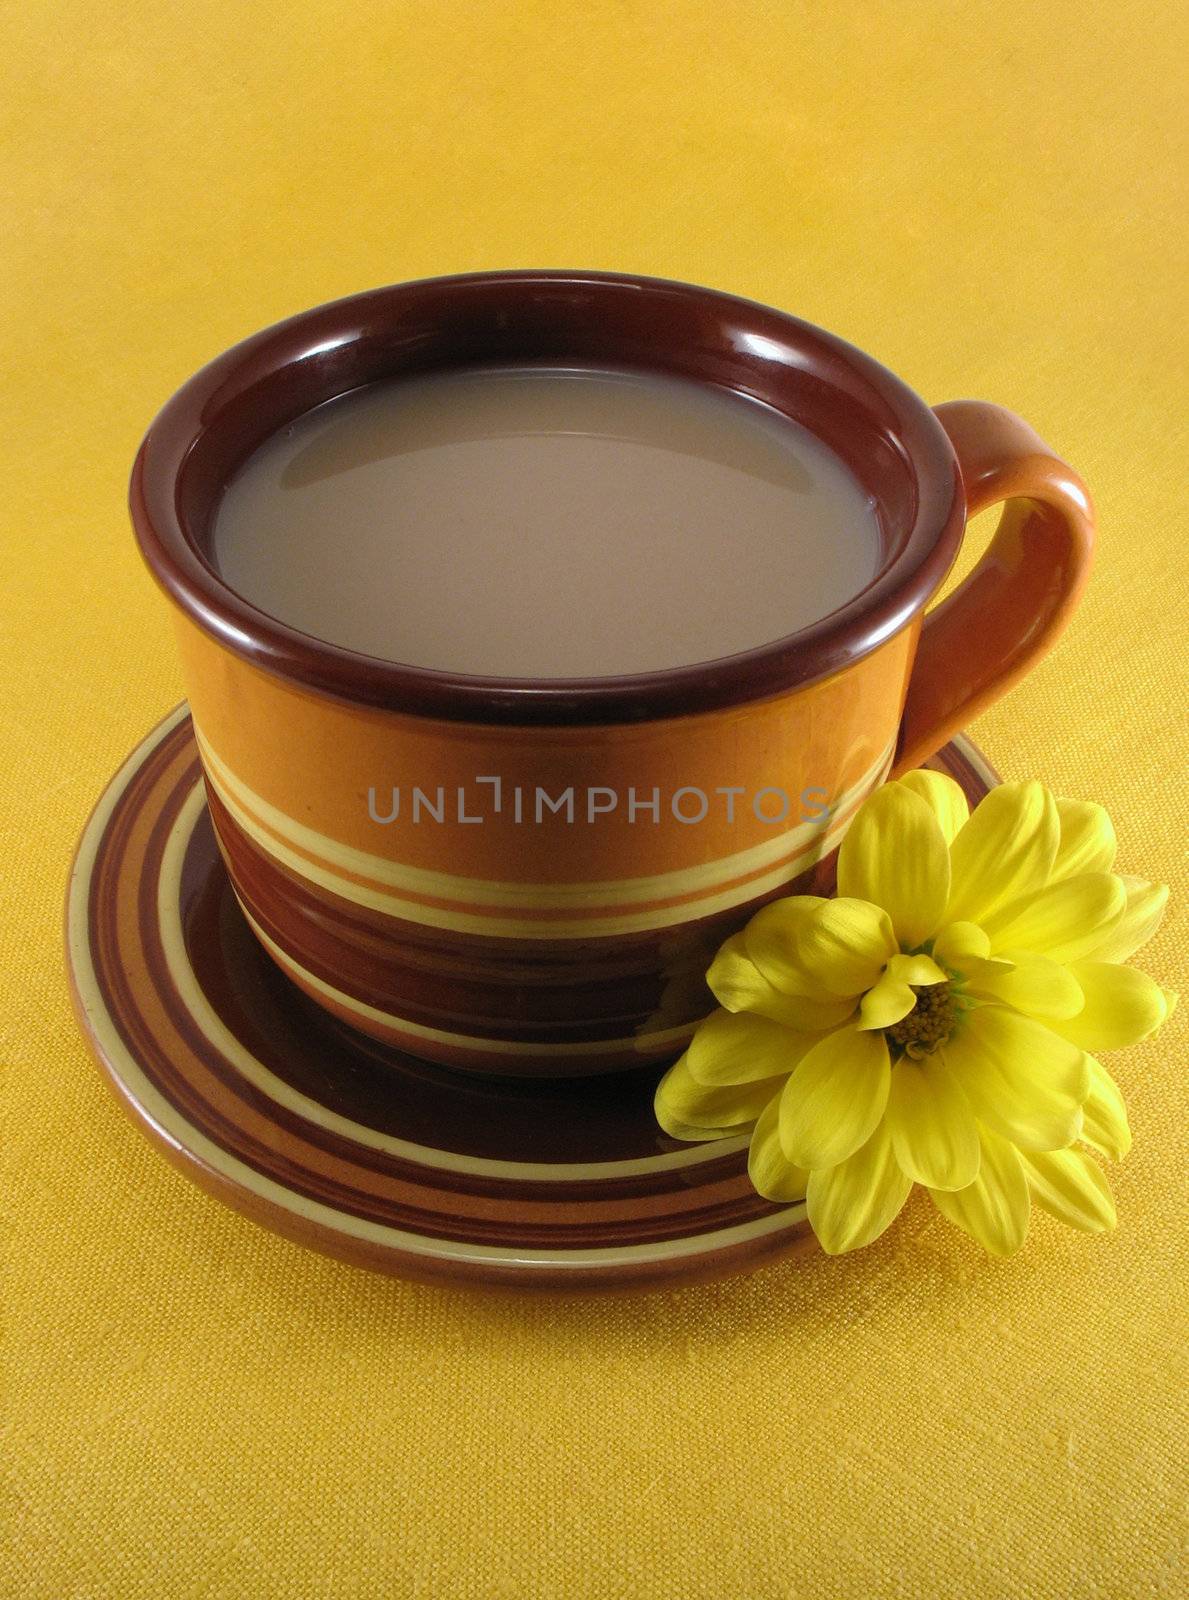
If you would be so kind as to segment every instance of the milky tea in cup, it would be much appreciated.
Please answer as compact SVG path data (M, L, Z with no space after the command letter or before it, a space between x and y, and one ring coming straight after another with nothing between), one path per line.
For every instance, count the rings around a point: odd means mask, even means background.
M363 654L440 671L513 678L579 678L653 671L721 658L782 637L826 616L867 586L878 568L880 537L874 504L844 464L812 433L755 400L692 380L639 371L539 365L461 369L371 385L323 404L262 444L231 480L214 520L213 560L226 582L255 605L307 633Z

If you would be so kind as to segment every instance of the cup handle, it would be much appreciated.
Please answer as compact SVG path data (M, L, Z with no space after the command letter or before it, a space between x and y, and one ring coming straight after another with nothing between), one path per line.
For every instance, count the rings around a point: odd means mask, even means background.
M1004 408L985 402L961 399L934 408L955 450L965 489L968 516L1002 501L1005 509L988 550L959 587L925 617L908 689L893 777L922 763L975 716L1003 694L1047 652L1069 620L1090 570L1094 539L1094 512L1086 486L1069 466L1053 454L1029 425Z

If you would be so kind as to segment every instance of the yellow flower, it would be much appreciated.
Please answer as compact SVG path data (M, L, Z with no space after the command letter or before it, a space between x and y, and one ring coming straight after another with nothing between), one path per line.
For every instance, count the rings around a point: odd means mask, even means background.
M916 1182L926 1187L939 1210L996 1255L1011 1255L1024 1241L1033 1202L1081 1230L1104 1231L1116 1222L1110 1190L1099 1166L1075 1142L1121 1159L1131 1144L1125 1109L1115 1082L1091 1052L1126 1046L1155 1032L1177 998L1124 962L1157 931L1168 889L1113 873L1116 837L1102 806L1056 798L1037 781L1001 785L971 812L957 783L923 769L877 789L860 808L839 852L837 898L793 897L770 903L720 949L706 977L719 1005L659 1084L654 1108L662 1128L678 1140L705 1140L750 1133L749 1173L758 1192L776 1202L806 1199L808 1218L825 1250L836 1254L868 1244L889 1227Z

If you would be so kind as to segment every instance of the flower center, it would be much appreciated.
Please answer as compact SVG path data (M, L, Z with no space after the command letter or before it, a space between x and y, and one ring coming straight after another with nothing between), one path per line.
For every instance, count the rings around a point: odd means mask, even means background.
M915 1060L932 1053L950 1038L957 1012L960 1008L949 981L926 986L911 986L916 999L913 1010L895 1024L883 1030L889 1044Z

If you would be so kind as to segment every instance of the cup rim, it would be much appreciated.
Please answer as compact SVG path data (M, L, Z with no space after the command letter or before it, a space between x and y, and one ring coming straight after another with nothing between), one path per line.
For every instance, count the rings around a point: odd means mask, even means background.
M375 708L471 723L578 725L646 721L721 709L801 688L859 661L916 619L946 576L963 537L965 502L958 460L939 420L926 403L888 369L846 341L793 315L741 297L679 281L624 273L517 269L425 278L356 294L305 310L242 340L202 368L166 402L146 432L132 470L128 502L139 547L154 578L185 615L215 640L252 665L304 688ZM204 553L181 491L197 446L216 429L249 440L240 457L318 398L260 429L257 402L266 384L293 373L316 377L322 399L359 387L363 350L399 349L401 316L413 302L465 308L476 294L542 301L563 294L585 296L603 312L624 295L653 297L656 311L704 318L752 345L738 366L770 362L860 384L887 420L895 446L915 477L915 514L906 535L869 584L840 608L797 632L715 660L627 675L579 678L508 678L446 672L367 656L299 631L251 603L227 584Z

